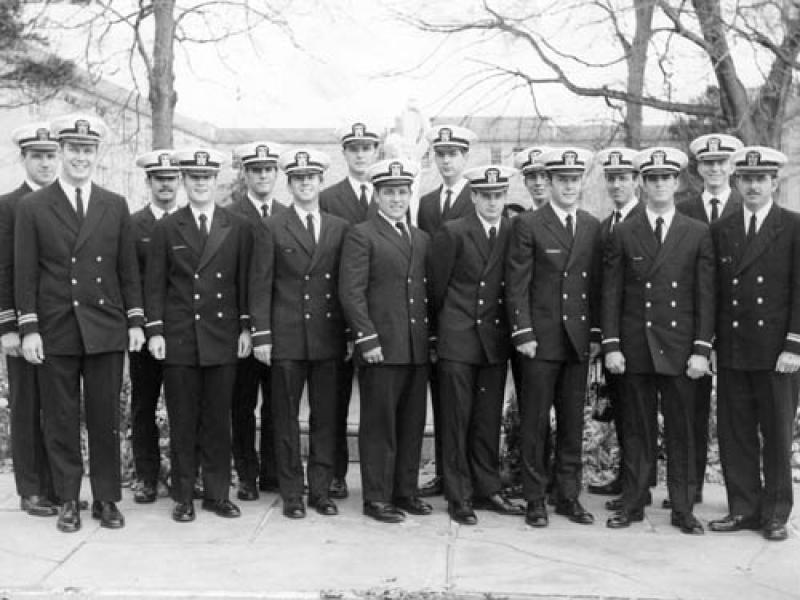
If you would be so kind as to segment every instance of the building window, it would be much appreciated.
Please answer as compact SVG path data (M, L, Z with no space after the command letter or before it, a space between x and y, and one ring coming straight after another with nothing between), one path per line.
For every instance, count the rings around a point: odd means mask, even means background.
M492 146L490 149L490 164L502 164L502 148L498 146Z

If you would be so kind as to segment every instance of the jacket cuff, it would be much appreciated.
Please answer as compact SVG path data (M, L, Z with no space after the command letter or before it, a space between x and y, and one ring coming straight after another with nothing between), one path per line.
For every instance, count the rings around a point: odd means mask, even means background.
M17 323L16 314L14 309L0 310L0 335L17 332Z
M704 357L709 358L711 354L712 347L711 343L699 340L694 340L693 345L692 354Z
M145 334L148 339L155 336L164 336L164 325L162 320L148 322L145 326Z
M608 354L612 352L617 352L621 351L621 346L619 338L607 338L603 339L601 343L604 354Z
M137 307L127 310L127 316L128 328L137 328L135 327L144 328L145 326L145 322L144 309Z
M17 320L20 335L23 337L30 334L39 332L38 321L38 315L35 313L19 313Z
M592 328L590 331L590 343L598 343L598 344L602 342L602 331L598 328Z
M513 344L517 346L537 340L532 328L528 327L527 328L517 329L512 332L511 337Z
M783 351L788 352L795 354L800 354L800 334L793 333L789 332L786 336L786 339L784 343Z
M355 341L356 346L361 354L377 348L381 346L377 333L367 335L360 335Z
M251 319L250 315L240 315L239 319L240 323L240 332L246 332L251 333Z
M272 344L272 336L271 331L268 330L264 331L251 331L252 343L253 347Z

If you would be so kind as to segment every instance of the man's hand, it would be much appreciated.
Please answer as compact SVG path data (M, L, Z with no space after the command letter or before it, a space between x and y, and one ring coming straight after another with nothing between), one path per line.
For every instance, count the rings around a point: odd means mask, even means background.
M687 369L686 374L691 379L697 379L709 373L709 363L707 357L692 354L687 361Z
M355 343L352 341L347 341L346 343L346 347L345 362L347 362L351 360L353 356L355 347Z
M22 353L26 360L32 364L38 365L43 363L45 358L42 339L39 333L30 333L23 338L22 345Z
M605 355L605 365L610 373L620 375L624 374L626 366L625 357L621 351L613 351Z
M379 346L362 354L364 361L370 364L375 364L382 363L384 359L382 352L382 348Z
M161 335L157 335L150 338L148 344L148 348L151 354L155 359L160 360L164 360L166 355L166 349L165 338Z
M522 344L516 347L517 351L523 355L529 358L535 358L537 348L538 344L536 341L531 341Z
M800 367L800 355L791 352L783 351L779 356L777 360L775 370L780 373L796 373Z
M253 347L253 353L255 358L264 364L269 365L271 364L271 356L272 344L263 344Z
M601 344L597 342L590 342L589 359L592 362L596 357L600 355L601 351L602 351Z
M10 332L0 336L0 344L4 353L9 356L21 356L22 354L21 341L18 332Z
M145 334L141 327L128 328L128 335L129 343L128 352L138 352L142 349L146 342Z
M246 358L250 353L252 348L252 344L251 335L249 331L242 331L239 336L238 340L237 357L241 359Z

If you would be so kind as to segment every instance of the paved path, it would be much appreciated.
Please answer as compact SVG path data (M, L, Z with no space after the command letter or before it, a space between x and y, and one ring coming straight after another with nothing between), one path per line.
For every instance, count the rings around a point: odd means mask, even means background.
M403 525L383 525L362 516L359 492L340 504L341 516L326 519L311 511L304 521L284 519L276 496L268 493L255 503L241 503L243 517L229 521L200 510L195 524L175 524L170 517L172 502L165 498L150 506L135 505L127 489L121 506L128 523L122 531L104 530L85 513L83 529L74 535L57 532L54 518L32 518L19 511L11 473L0 477L0 598L99 598L244 599L363 598L385 600L446 597L495 598L624 598L726 600L785 600L800 597L800 511L795 511L788 542L770 544L754 532L687 537L668 524L669 512L656 507L648 511L645 522L619 532L606 529L603 498L586 494L585 503L599 521L593 526L579 526L552 514L550 527L539 531L525 526L523 520L480 511L478 527L459 527L447 518L444 501L436 499L434 516L409 518ZM704 522L725 512L724 489L710 484L697 514ZM358 486L357 466L348 477L352 489ZM665 491L660 487L654 496L659 507Z

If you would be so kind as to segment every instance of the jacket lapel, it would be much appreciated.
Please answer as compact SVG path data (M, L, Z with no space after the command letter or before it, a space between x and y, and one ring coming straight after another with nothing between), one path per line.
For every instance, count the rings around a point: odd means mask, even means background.
M315 267L321 256L325 253L328 246L328 241L331 235L330 228L331 227L330 218L327 214L320 213L320 230L319 239L314 249L311 262L309 268L310 271Z
M69 200L60 185L57 181L51 184L52 197L51 206L58 217L68 228L73 235L77 235L80 227L77 216Z
M289 232L298 242L309 257L313 257L314 252L314 248L311 237L305 226L301 221L297 212L294 208L290 208L290 213L286 219L286 228Z
M510 234L510 221L504 217L501 218L498 228L497 236L494 247L491 252L488 261L484 270L484 273L489 271L494 268L497 263L503 258L503 250L506 246L507 240Z
M745 241L743 255L737 267L736 273L740 273L758 258L769 247L780 232L782 228L780 217L780 208L774 203L764 221L752 241L748 243ZM744 230L743 216L740 220L743 232Z
M470 225L469 235L478 250L485 265L489 258L490 250L488 240L485 230L477 215L472 215L468 217Z
M584 215L580 212L576 212L576 216L575 235L571 247L570 253L567 262L566 269L568 270L572 265L579 255L588 237L588 224Z
M471 189L468 182L462 189L454 201L448 213L448 221L459 217L465 214L468 205L472 203L471 196Z
M399 233L399 231L394 227L380 214L376 214L375 219L377 223L377 230L407 257L411 257L411 249L408 244Z
M667 232L666 236L660 249L659 248L650 268L650 273L655 272L660 266L664 262L665 258L673 254L675 248L679 245L687 230L687 220L691 218L679 212L675 211L672 222ZM650 236L656 246L658 246L652 231Z
M179 211L177 219L178 230L183 239L196 255L194 256L200 256L203 250L203 243L193 215L188 205Z
M646 213L643 209L640 214L635 218L634 225L635 233L634 238L638 241L643 253L651 260L655 258L658 252L658 246L652 229L646 215Z
M572 244L572 241L564 226L555 213L550 203L548 203L538 210L544 211L545 225L551 232L558 242L569 252Z
M223 208L215 208L210 230L199 261L198 270L204 268L215 255L230 232L231 226L227 213Z
M107 208L105 199L98 190L97 187L92 184L88 208L82 224L81 224L78 236L75 245L75 250L81 247L98 226Z
M734 188L731 192L720 217L721 218L725 217L735 212L741 207L742 201L741 195Z

